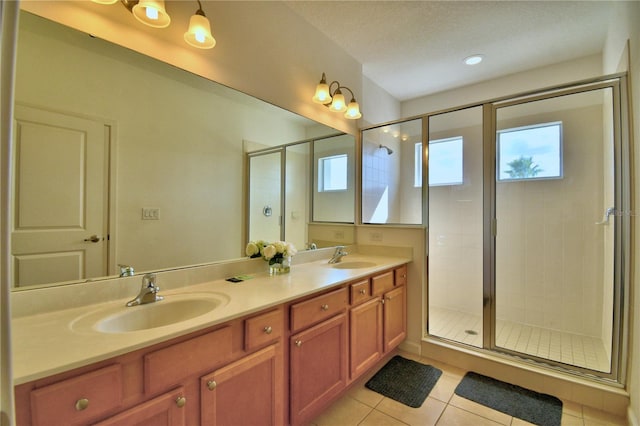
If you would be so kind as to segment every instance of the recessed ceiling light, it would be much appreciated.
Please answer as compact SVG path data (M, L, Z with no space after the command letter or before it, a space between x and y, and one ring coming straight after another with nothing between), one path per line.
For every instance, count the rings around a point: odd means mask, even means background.
M470 65L475 65L480 63L483 59L483 55L477 54L465 58L464 61L465 64Z

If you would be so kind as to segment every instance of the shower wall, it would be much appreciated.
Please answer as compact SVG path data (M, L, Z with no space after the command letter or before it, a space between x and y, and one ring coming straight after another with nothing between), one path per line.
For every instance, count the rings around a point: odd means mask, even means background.
M603 193L603 130L601 105L592 106L499 121L498 129L502 129L558 121L563 122L564 177L560 179L500 182L496 186L497 234L496 270L497 318L550 329L556 329L600 338L602 334L603 288L603 227L594 224L602 219Z
M482 316L483 266L482 218L483 200L483 187L482 176L483 170L482 125L460 128L455 128L442 131L430 131L429 140L442 139L459 136L463 136L463 169L464 183L460 185L429 186L429 306L464 312L478 316ZM436 128L433 118L429 128Z

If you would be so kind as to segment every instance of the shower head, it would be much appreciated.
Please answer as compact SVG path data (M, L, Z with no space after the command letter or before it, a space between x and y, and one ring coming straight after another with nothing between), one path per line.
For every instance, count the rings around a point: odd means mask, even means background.
M388 155L391 155L393 152L394 151L385 145L380 144L379 147L379 149L386 149Z

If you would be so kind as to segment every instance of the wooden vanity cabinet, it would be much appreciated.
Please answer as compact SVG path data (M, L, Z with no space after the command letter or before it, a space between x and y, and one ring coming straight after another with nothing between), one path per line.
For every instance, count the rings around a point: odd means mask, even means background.
M290 364L290 411L292 424L301 424L315 416L346 387L348 379L348 321L347 310L349 306L349 288L343 287L295 304L290 307L291 330L294 334L289 338Z
M185 416L185 409L186 401L184 389L180 387L172 391L135 406L101 422L95 424L95 426L182 426L186 425Z
M270 309L94 364L16 386L16 426L64 424L69 425L98 424L102 426L127 425L268 425L303 424L309 422L344 392L353 380L372 368L406 337L406 265Z
M400 344L406 338L406 264L402 267L371 277L371 292L366 302L362 303L365 294L362 290L367 288L361 282L352 284L352 306L350 312L350 376L352 381L377 363L382 357Z
M286 327L284 308L278 307L246 318L240 319L159 344L89 366L21 385L16 387L16 425L89 425L166 425L231 424L225 420L215 423L216 419L237 419L236 424L249 424L258 417L261 424L283 424L285 391L282 340ZM201 388L201 381L211 375L223 384L215 393ZM230 401L243 401L243 408L230 415L232 411ZM218 401L213 412L209 403L212 396ZM203 423L201 415L214 419L213 423ZM247 397L247 387L252 387L251 398ZM251 385L257 377L259 384Z

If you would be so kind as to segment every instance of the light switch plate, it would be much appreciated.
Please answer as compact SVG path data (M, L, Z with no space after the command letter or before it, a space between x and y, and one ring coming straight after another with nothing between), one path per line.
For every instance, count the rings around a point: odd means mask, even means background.
M142 220L159 220L159 213L160 209L158 208L142 208Z

